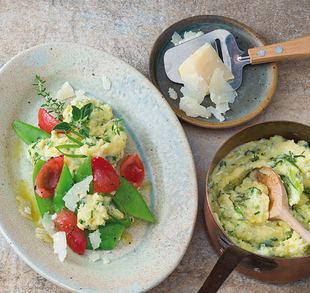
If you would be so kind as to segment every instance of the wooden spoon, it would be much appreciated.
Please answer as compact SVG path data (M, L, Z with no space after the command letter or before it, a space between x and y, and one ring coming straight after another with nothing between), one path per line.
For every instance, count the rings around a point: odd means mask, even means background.
M269 220L281 220L285 222L300 236L310 245L310 232L297 220L292 215L289 210L287 194L283 184L278 174L272 169L268 167L262 167L252 171L257 180L262 183L268 188L270 201L269 206Z

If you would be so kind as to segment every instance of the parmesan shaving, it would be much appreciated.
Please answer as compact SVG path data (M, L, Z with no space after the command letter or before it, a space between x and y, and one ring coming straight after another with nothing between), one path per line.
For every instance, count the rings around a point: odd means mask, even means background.
M94 177L91 176L86 177L84 180L73 185L73 186L67 193L63 198L65 205L68 209L73 211L76 209L77 203L79 200L79 194L83 194L82 193L86 194L89 190L89 186Z
M111 82L109 78L104 74L102 74L102 81L104 90L105 90L107 91L111 89Z
M100 255L96 252L93 252L89 255L89 259L91 262L95 262L100 259Z
M92 246L94 248L92 249L96 249L99 248L101 241L100 235L100 231L98 229L93 232L89 234L89 238Z
M56 99L62 101L70 98L74 96L75 96L75 92L71 86L68 82L65 82L61 88L56 94Z
M67 245L66 238L66 233L62 231L52 234L53 242L54 253L57 254L60 261L63 262L67 254L67 248L66 250Z

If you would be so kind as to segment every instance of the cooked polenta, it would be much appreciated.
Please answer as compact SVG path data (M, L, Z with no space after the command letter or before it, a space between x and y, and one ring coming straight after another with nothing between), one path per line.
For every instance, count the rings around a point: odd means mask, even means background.
M99 156L104 158L114 166L123 157L127 139L127 134L123 131L115 131L115 127L119 123L119 119L113 119L113 115L111 106L84 94L78 96L72 100L70 105L65 108L63 113L64 121L69 123L72 118L72 105L81 108L87 104L92 103L93 107L89 123L85 125L90 129L89 136L82 139L82 140L73 133L69 136L81 141L81 147L75 148L61 149L64 152L70 155L65 157L65 160L71 170L76 169L84 159L77 156L86 156L94 157ZM65 145L72 146L72 141L62 132L52 131L51 138L42 139L29 146L27 153L27 159L34 165L38 159L47 160L47 159L61 155L60 151L55 147Z
M246 143L234 149L222 160L214 170L208 183L208 191L211 207L217 220L224 230L235 244L249 251L269 257L297 257L309 254L309 245L283 221L269 221L269 205L268 188L249 174L252 169L264 166L270 167L278 173L282 180L287 191L290 213L310 231L310 150L307 142L301 141L296 143L292 140L288 140L280 136L275 136L268 139L263 139Z

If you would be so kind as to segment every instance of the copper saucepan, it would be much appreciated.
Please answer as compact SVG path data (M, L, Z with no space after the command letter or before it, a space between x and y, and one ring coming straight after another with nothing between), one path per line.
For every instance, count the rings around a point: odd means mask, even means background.
M292 258L264 257L241 248L233 243L221 227L215 218L211 209L208 197L208 188L206 188L206 196L204 204L204 212L207 235L213 247L220 257L204 284L199 293L206 292L210 293L216 292L234 269L247 276L258 280L275 283L295 281L310 276L310 255ZM238 132L226 141L217 152L210 165L207 176L207 186L210 177L217 164L231 151L238 146L247 142L264 138L268 138L275 135L280 135L287 139L294 139L295 141L304 140L310 143L310 127L306 125L294 122L286 121L270 121L256 124L248 127Z

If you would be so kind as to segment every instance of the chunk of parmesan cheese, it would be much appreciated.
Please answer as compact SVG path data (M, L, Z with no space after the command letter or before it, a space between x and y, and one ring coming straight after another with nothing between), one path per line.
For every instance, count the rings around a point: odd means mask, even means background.
M60 261L63 262L67 254L67 250L66 233L62 231L52 234L53 242L54 253L57 254Z
M61 101L64 100L68 99L76 95L74 90L68 82L65 82L58 92L56 94L56 99Z
M63 198L65 205L69 210L73 211L76 209L77 203L79 200L79 194L86 194L89 190L89 186L94 177L90 176L89 176L84 179L84 180L73 185L73 186L67 193Z
M221 60L216 52L210 44L207 43L201 47L196 51L187 59L180 66L178 71L183 81L185 76L197 74L197 75L202 77L209 86L210 81L215 69L219 68L223 71L223 75L226 81L233 80L234 76ZM209 91L205 93L209 95Z

